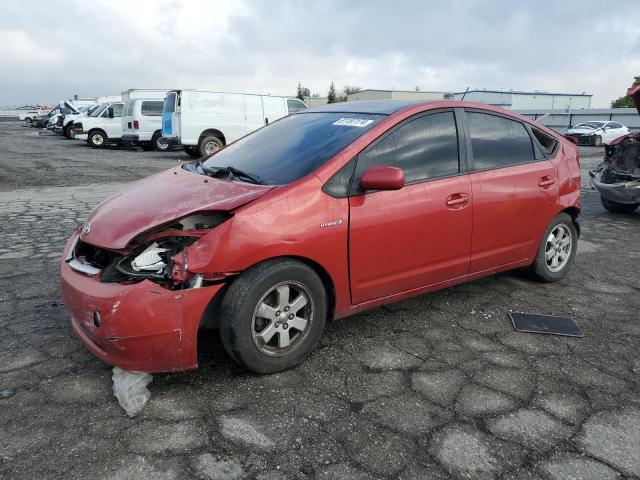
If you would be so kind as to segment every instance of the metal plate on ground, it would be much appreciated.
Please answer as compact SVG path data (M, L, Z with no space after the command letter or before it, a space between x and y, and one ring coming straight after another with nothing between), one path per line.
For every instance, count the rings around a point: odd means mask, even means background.
M518 313L510 313L509 315L512 321L515 330L522 332L531 333L553 334L558 335L578 337L583 337L583 333L575 322L571 318L567 317L534 314Z

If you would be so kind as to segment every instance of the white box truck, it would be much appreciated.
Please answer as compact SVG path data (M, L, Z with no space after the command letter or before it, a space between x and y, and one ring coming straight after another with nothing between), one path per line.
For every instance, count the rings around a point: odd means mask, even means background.
M267 124L294 112L308 107L297 98L191 90L172 90L167 93L164 102L162 121L162 135L170 145L182 145L188 154L195 157L205 156L226 145Z
M122 142L141 146L146 150L166 151L170 146L162 137L161 129L162 125L162 115L164 99L167 93L166 89L157 91L146 91L143 98L129 98L125 103L122 121Z

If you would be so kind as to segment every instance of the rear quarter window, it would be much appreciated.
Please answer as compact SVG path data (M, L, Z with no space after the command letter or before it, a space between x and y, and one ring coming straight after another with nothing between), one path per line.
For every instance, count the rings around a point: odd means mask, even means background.
M161 116L163 111L163 101L143 101L141 107L141 115L146 116Z
M538 143L541 149L545 154L550 155L553 153L558 143L556 139L552 136L534 127L530 127L534 137Z

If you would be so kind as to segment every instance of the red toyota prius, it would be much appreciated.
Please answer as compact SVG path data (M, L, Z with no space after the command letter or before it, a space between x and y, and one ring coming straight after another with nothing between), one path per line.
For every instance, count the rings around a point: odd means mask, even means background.
M293 367L311 351L321 335L327 319L344 317L364 310L509 269L527 267L544 281L559 281L572 265L577 248L580 178L577 146L550 129L512 112L482 104L450 101L423 103L380 101L335 104L302 111L269 125L196 162L184 164L132 184L99 205L66 242L61 267L61 290L75 333L98 358L127 370L155 372L197 368L197 331L203 327L217 327L226 351L239 363L254 372L269 373Z

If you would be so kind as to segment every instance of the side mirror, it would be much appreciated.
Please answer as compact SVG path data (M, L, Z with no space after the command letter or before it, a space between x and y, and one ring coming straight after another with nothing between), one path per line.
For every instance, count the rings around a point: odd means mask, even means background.
M368 169L362 176L359 183L361 189L366 190L398 190L404 187L404 172L400 168L388 166L376 166Z
M114 111L113 107L109 107L107 111L107 114L108 118L114 118Z

